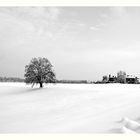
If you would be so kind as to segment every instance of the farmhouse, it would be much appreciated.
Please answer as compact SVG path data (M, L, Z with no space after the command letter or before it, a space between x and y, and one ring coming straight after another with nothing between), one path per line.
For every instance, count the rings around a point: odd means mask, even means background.
M114 83L117 81L117 77L115 76L113 76L109 75L108 81Z
M110 73L109 76L103 76L103 78L102 82L105 83L124 83L135 84L139 82L139 80L138 82L139 78L135 76L131 75L126 75L126 73L122 71L119 71L117 74L117 76L112 76Z
M132 75L127 75L126 78L126 83L138 83L138 78Z

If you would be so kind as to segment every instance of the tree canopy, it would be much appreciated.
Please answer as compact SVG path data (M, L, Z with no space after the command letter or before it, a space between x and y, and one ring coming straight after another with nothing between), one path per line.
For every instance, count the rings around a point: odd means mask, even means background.
M54 83L56 79L55 73L54 72L52 68L53 67L49 60L47 58L43 58L39 57L40 58L33 58L28 65L25 66L25 82L28 84L32 84L33 87L35 83L36 84L40 84L41 89L43 87L43 83Z

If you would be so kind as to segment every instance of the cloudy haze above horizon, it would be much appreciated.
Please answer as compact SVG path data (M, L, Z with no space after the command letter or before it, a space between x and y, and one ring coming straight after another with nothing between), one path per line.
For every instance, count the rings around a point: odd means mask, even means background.
M140 77L140 7L5 7L1 7L0 10L0 76L20 77L23 78L24 76L25 65L34 57L44 57L48 58L54 67L56 73L57 79L74 79L101 80L103 75L116 74L120 70L124 70L127 74L131 74Z

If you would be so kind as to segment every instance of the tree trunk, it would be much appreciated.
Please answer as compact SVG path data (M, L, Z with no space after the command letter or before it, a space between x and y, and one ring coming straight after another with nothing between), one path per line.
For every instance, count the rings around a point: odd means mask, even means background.
M43 88L43 83L42 82L38 83L40 84L40 88Z

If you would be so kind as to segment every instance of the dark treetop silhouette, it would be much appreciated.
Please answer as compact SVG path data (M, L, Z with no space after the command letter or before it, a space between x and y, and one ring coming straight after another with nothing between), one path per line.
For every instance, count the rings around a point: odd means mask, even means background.
M56 80L54 70L53 72L52 67L53 67L50 62L47 58L42 58L38 57L40 58L33 58L28 65L25 66L25 82L28 84L32 84L33 87L35 83L36 84L40 84L40 88L44 87L43 86L43 83L54 83Z

